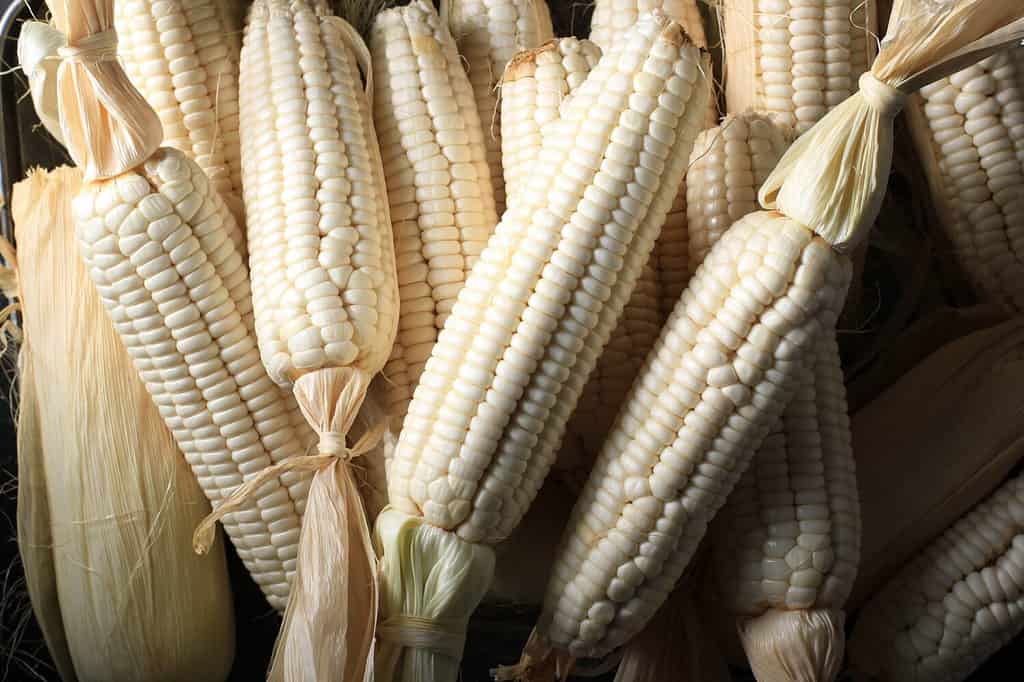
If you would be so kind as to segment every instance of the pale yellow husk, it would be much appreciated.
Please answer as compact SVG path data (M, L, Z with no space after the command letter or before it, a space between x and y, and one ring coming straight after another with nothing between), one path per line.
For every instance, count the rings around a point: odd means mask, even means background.
M13 211L19 248L19 280L24 329L22 389L29 399L22 414L21 458L42 464L48 500L57 603L76 679L109 682L139 680L223 680L228 676L234 652L233 610L222 544L219 540L205 557L194 556L189 545L193 530L210 508L133 366L102 306L79 255L69 206L81 183L79 171L65 168L49 173L38 171L14 188ZM68 679L59 642L59 624L44 617L43 625L63 676ZM31 437L33 411L39 439Z
M763 208L776 209L807 226L845 253L865 238L881 208L892 163L894 119L904 105L907 96L923 86L1024 39L1024 5L997 0L937 0L933 2L895 0L888 29L870 73L861 78L861 90L833 110L794 143L758 194Z

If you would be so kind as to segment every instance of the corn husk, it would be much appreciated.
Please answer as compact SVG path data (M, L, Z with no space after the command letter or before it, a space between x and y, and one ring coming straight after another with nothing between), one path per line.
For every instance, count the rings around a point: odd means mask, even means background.
M62 678L106 682L145 680L225 680L235 652L232 602L222 543L218 542L207 556L195 557L189 548L193 529L210 508L137 374L80 261L69 205L81 182L79 171L63 167L53 172L36 171L14 188L13 211L19 248L19 296L24 318L24 338L20 357L23 400L19 424L19 452L28 481L27 494L40 489L40 475L48 502L50 545L40 546L46 532L29 532L35 543L23 555L28 571L48 583L44 591L32 590L33 601ZM19 509L20 518L40 513L31 495ZM46 579L45 549L51 553L53 582ZM66 650L61 644L60 630L66 636Z
M841 252L849 251L866 237L881 208L892 163L893 147L893 122L911 94L923 86L1024 39L1024 4L1001 0L895 0L887 32L870 72L861 78L861 89L831 112L796 141L760 190L759 199L764 208L781 212L819 234Z
M852 423L858 480L862 502L863 539L861 568L850 601L853 608L935 537L1001 483L1024 454L1024 434L1021 405L1024 400L1024 320L1015 319L966 336L943 346L853 416ZM913 481L913 495L907 495L907 482Z

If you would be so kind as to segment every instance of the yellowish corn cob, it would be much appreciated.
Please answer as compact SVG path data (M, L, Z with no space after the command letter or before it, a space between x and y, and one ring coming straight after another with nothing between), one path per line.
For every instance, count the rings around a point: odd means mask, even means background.
M941 226L954 249L957 260L981 297L1019 310L1024 309L1024 202L1021 192L1024 181L1024 49L1017 48L989 58L923 89L911 122L937 203Z
M381 515L376 533L384 551L384 618L424 617L467 618L472 608L489 581L490 545L502 540L516 527L543 481L578 395L629 296L678 186L703 114L707 90L700 79L708 61L664 15L652 15L636 25L630 41L603 57L562 113L520 199L511 205L467 281L433 351L409 409L390 472L390 500L394 510ZM440 666L439 657L414 648L401 659L398 641L380 654L408 680L429 661ZM388 565L394 551L421 553L428 537L434 552L474 554L470 559L415 558L430 567L429 575L407 576L409 559ZM461 610L438 605L428 585L444 583ZM447 663L437 679L454 679L456 668ZM413 586L429 578L425 594L413 595Z
M227 0L116 0L115 5L115 26L118 33L118 56L131 81L158 113L163 126L165 145L182 150L202 167L241 225L243 220L238 104L238 64L241 41L241 20Z
M340 19L326 16L324 7L304 0L258 0L251 9L242 56L241 89L242 151L253 296L261 354L273 380L284 385L304 373L328 367L360 367L371 376L386 362L397 318L393 247L379 154L353 43L354 31Z
M74 203L83 254L92 278L142 378L208 498L216 505L240 484L271 464L303 453L283 396L264 373L253 339L219 272L245 272L241 258L228 237L230 215L200 168L176 150L161 149L141 167L104 183L87 184ZM294 571L300 522L310 477L293 473L260 489L262 494L222 521L239 555L274 607L283 608Z
M770 116L760 113L748 112L743 114L726 116L721 126L705 131L698 136L691 158L686 183L686 196L688 235L688 268L684 277L687 281L717 241L734 222L758 209L757 195L762 185L788 148L793 136L791 129L772 120Z
M545 613L539 626L552 643L575 657L603 655L638 632L673 588L718 509L791 396L803 356L825 329L834 325L849 278L849 262L803 226L774 214L756 213L741 220L715 245L667 322L601 452L575 510L549 586Z
M502 162L501 129L498 88L507 64L520 52L534 48L553 38L550 14L545 0L441 0L441 17L446 19L465 63L484 133L488 162L498 214L503 216L506 206L506 195Z
M898 680L908 682L960 682L967 679L987 658L1014 639L1024 628L1024 477L1012 478L935 540L867 602L862 611L850 643L851 665L861 679Z
M830 110L857 91L858 78L868 67L867 15L874 10L871 0L734 0L721 4L726 60L726 95L728 111L738 113L753 109L778 116L782 122L795 128L798 135L804 133Z
M501 86L501 156L507 202L511 203L528 184L531 166L539 154L543 141L543 129L552 121L558 119L560 110L571 94L586 78L600 57L600 51L591 41L568 37L550 41L535 49L522 52L511 61L505 71Z
M834 332L829 329L817 344L808 367L803 368L796 394L773 433L768 436L726 504L713 531L718 584L731 612L736 616L743 643L758 679L836 679L843 656L844 605L855 581L860 549L860 519L855 470L843 380ZM797 671L794 678L786 678L785 670Z
M427 0L417 0L408 6L382 11L375 20L370 46L374 64L375 94L374 118L383 158L394 233L400 298L399 326L393 355L384 371L389 391L389 412L400 424L429 354L472 265L482 251L497 221L483 134L472 91L449 30Z

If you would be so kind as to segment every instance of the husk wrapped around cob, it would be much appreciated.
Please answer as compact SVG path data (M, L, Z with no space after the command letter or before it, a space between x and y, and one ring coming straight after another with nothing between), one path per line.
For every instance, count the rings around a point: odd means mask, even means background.
M577 658L601 656L629 640L646 624L683 572L712 519L790 399L810 348L834 324L849 282L851 263L846 253L865 238L881 207L892 162L893 122L909 94L925 84L1018 40L1024 35L1024 6L1011 6L999 0L942 0L928 3L896 1L889 28L871 72L860 79L860 91L834 109L792 146L760 190L759 201L767 209L740 220L716 244L679 302L638 377L578 502L549 586L545 610L519 664L504 674L526 678L552 667L563 675ZM759 673L765 679L788 679L789 652L766 641Z
M210 508L111 324L80 257L71 216L71 201L81 186L81 172L64 167L51 172L36 171L15 186L12 206L18 250L15 291L4 291L21 305L24 333L19 360L20 405L18 442L21 491L18 508L20 545L33 605L61 679L103 682L198 680L226 680L234 655L234 618L222 542L216 542L205 557L195 557L190 548L191 534Z

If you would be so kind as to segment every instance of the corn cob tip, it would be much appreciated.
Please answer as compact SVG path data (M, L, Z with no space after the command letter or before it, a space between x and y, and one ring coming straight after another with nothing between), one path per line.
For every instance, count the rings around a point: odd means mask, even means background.
M844 656L845 640L844 630L845 612L833 609L811 609L795 611L770 610L760 616L740 621L737 628L751 667L758 682L831 682L836 679Z
M533 76L536 71L538 56L545 53L558 49L558 39L553 39L535 48L526 50L519 53L509 61L502 77L502 83L512 82L521 78Z

